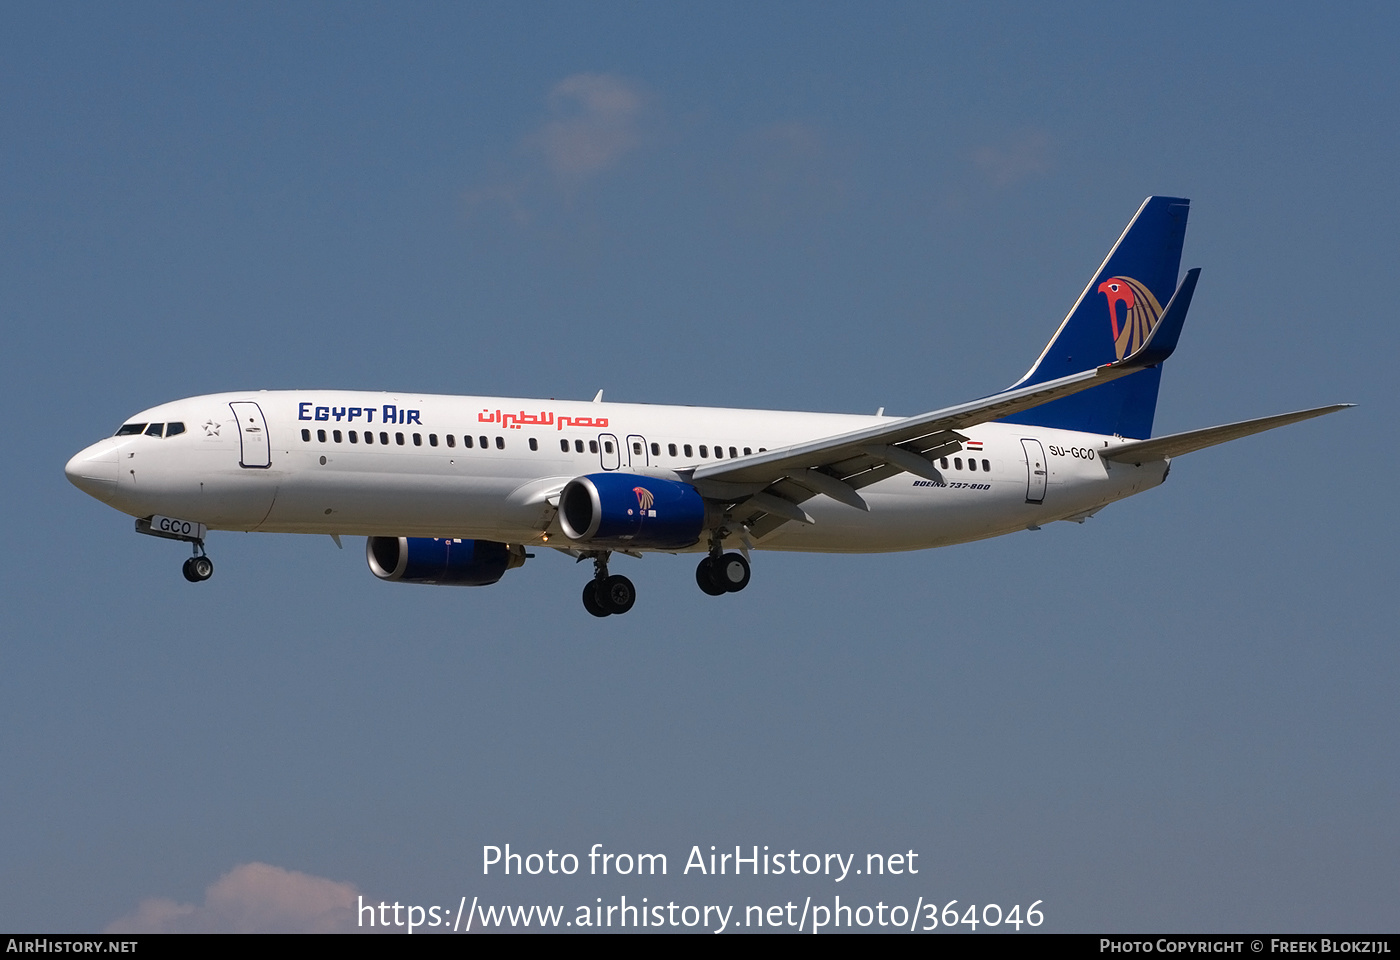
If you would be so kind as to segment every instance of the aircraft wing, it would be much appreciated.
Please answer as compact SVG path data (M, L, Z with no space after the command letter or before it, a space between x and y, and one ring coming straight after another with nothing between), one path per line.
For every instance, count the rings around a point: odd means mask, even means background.
M977 400L833 436L696 468L690 479L704 497L735 503L734 517L760 537L788 521L813 522L798 504L819 493L861 509L867 508L857 490L904 471L941 482L941 476L931 460L958 449L966 438L956 431L1005 417L1136 373L1167 358L1175 347L1200 271L1194 268L1186 275L1153 330L1136 352L1120 360L1075 374L1021 388L1014 388Z
M1344 403L1228 424L1120 445L1101 452L1101 457L1106 460L1129 463L1139 463L1177 456L1253 434L1335 412L1356 405Z

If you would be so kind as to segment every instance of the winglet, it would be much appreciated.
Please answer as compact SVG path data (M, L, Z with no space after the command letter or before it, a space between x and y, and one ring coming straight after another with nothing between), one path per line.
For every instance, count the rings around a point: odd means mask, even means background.
M1140 348L1134 353L1118 361L1104 365L1108 367L1131 366L1142 368L1158 364L1170 357L1176 347L1194 292L1202 268L1192 268L1187 273L1164 309L1160 318Z

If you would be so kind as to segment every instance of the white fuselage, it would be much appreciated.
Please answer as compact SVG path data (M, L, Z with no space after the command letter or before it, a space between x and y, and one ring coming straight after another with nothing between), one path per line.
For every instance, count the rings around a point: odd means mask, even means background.
M129 515L181 517L221 530L482 539L522 544L565 545L551 500L575 476L615 471L682 480L690 468L858 429L893 418L829 414L589 402L329 391L266 391L210 395L161 404L129 419L128 423L182 423L185 431L173 436L127 435L102 440L73 457L66 471L80 488ZM788 522L753 546L763 549L827 552L877 552L921 549L990 537L1059 519L1074 518L1163 482L1168 464L1162 460L1138 465L1111 463L1099 455L1119 438L989 422L963 432L971 441L942 468L944 486L904 472L861 490L869 512L817 495L802 505L814 523ZM1043 450L1045 475L1038 478L1036 468Z

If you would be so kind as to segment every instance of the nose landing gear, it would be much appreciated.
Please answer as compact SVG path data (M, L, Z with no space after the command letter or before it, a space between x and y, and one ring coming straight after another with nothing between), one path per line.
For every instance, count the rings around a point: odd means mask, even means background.
M209 579L213 573L213 563L207 556L200 554L187 559L183 564L182 571L185 578L191 582L201 582Z
M204 536L207 529L202 523L159 516L136 519L135 527L136 533L172 540L191 543L194 555L183 563L182 572L186 580L193 583L206 581L212 577L214 565L204 552Z
M203 539L192 539L190 541L193 547L194 555L187 559L182 566L182 572L186 580L193 583L203 582L211 578L213 574L214 566L211 559L205 554Z
M585 584L582 597L584 607L592 616L601 617L628 612L635 603L636 591L630 579L620 575L609 575L607 564L609 554L605 551L591 554L595 568L594 578Z

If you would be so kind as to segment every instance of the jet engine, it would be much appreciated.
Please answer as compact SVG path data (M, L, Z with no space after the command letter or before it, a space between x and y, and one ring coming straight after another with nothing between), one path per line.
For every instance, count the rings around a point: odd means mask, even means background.
M697 543L705 526L706 508L704 500L692 485L676 481L623 473L601 473L575 478L562 489L559 504L559 517L562 530L569 539L577 543L620 548L682 549Z
M506 570L521 566L527 558L523 546L487 540L372 536L367 539L366 554L369 567L377 578L388 581L443 585L485 586L497 582Z

